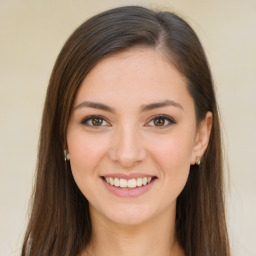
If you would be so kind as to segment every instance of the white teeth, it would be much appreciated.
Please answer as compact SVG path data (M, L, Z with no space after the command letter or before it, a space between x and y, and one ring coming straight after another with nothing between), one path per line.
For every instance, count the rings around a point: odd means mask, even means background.
M119 187L119 183L120 183L118 178L114 178L114 186Z
M128 187L131 188L135 188L136 186L136 179L129 179L128 182Z
M128 181L125 179L120 179L120 187L124 188L128 187L127 186Z
M142 186L142 178L138 178L137 181L136 185L138 186Z
M146 185L152 181L152 177L143 177L135 179L135 178L127 180L128 179L121 179L114 177L116 178L110 177L105 177L106 182L111 185L116 187L127 188L132 188L139 187L143 185L145 186Z

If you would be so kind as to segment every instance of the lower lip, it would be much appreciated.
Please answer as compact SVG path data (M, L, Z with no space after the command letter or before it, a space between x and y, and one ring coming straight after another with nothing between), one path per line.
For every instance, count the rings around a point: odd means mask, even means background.
M151 182L146 185L143 185L139 187L133 188L122 188L113 186L109 184L103 179L103 182L108 190L114 194L121 197L136 197L141 195L145 193L151 189L151 188L154 184L157 179L152 180Z

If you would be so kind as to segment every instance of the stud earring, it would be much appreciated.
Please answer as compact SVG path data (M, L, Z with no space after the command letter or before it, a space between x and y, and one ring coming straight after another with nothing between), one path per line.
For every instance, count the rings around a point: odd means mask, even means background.
M65 163L67 160L71 160L70 159L68 155L69 154L67 150L64 150L64 157Z
M201 161L200 157L196 157L196 164L199 166L201 162Z

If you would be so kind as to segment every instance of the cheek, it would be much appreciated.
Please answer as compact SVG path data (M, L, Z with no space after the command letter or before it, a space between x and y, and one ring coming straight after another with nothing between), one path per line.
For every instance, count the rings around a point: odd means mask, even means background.
M169 193L170 198L175 199L180 193L184 187L186 183L190 169L190 163L192 152L193 144L191 139L187 138L185 140L184 136L176 134L177 135L158 141L158 147L151 148L151 153L154 157L160 171L160 177L163 181L165 185L164 185L167 189L167 193Z
M193 146L193 142L192 138L188 138L182 134L175 134L174 136L164 137L160 139L159 139L154 143L151 144L156 146L152 147L152 145L150 150L155 157L157 158L156 161L163 164L165 168L172 167L176 166L177 167L187 166L190 165L190 161L192 153Z
M95 171L99 162L100 162L104 155L106 151L106 146L108 142L104 138L103 136L94 136L77 132L72 134L69 134L68 139L68 145L70 156L70 160L72 171L74 176L78 174L81 176L87 176L92 174L96 175Z
M83 132L76 131L68 134L67 139L68 146L70 157L70 162L72 174L77 185L80 190L85 197L90 201L95 200L95 188L99 181L99 176L98 167L106 151L106 146L108 142L101 136L95 136L86 134Z

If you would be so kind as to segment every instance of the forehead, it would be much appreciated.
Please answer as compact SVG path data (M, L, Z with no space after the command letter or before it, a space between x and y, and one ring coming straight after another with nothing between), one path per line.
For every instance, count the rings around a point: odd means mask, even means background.
M161 101L169 98L180 102L193 104L193 101L187 89L186 80L184 76L165 58L161 52L148 48L133 48L133 49L107 57L98 63L88 74L83 81L79 89L75 101L75 105L87 99L99 101L103 101L110 104L114 102L117 104L128 104L137 105L134 103L140 102L141 104L156 101Z

